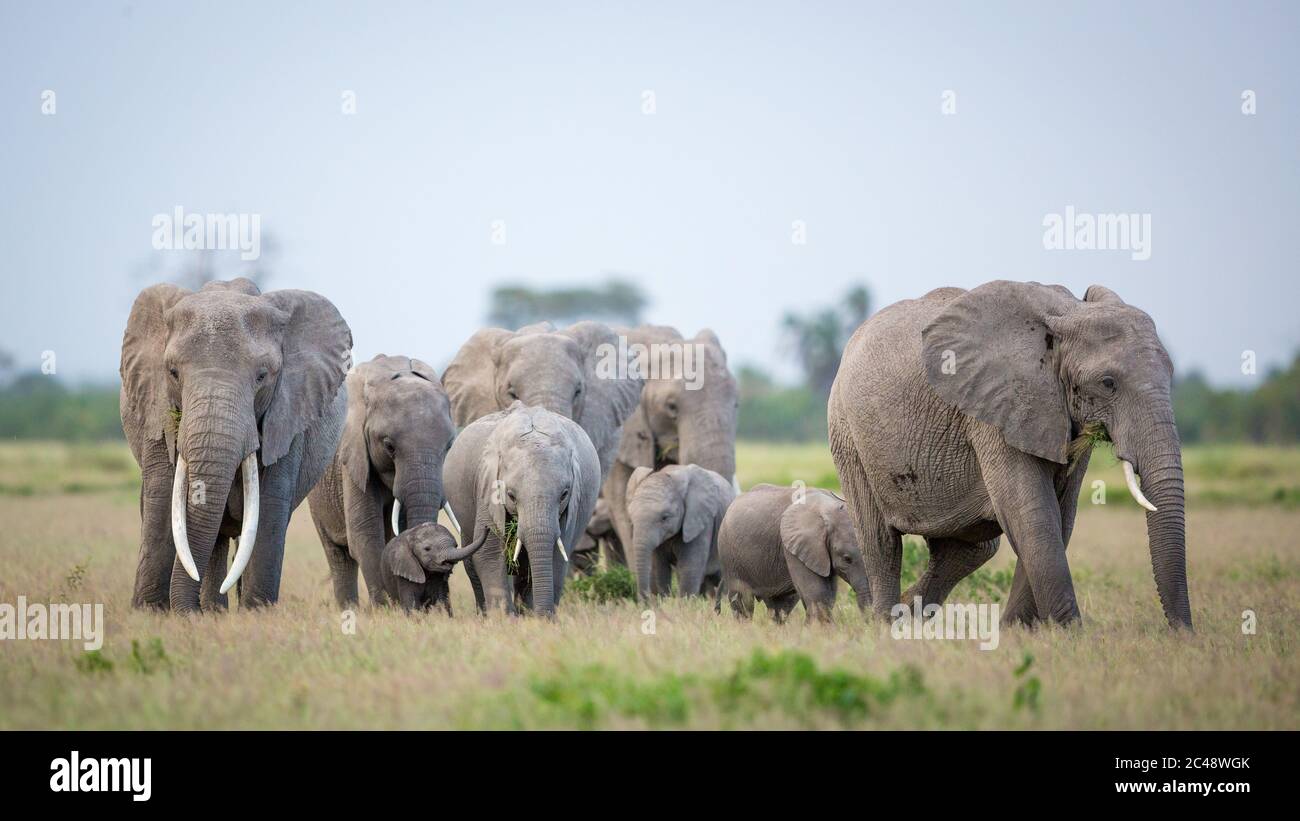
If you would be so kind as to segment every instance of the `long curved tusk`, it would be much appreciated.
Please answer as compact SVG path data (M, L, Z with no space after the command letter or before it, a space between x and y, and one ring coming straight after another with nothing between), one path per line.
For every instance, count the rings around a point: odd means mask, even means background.
M394 535L398 535L400 532L399 526L401 505L400 500L394 497L391 519L391 525Z
M462 532L460 526L448 501L444 501L443 509L452 525L453 533L459 543L463 543Z
M243 498L244 498L242 527L237 550L230 569L220 588L220 593L225 594L236 584L250 561L257 535L260 506L259 476L256 450L245 458L242 464Z
M519 558L520 553L523 547L522 538L517 538L517 542L513 557L511 562L517 562Z
M1136 475L1132 464L1126 460L1120 459L1129 493L1140 506L1151 512L1157 512L1157 508L1152 503L1148 501L1139 488Z
M568 557L563 541L562 537L557 537L557 546L564 560L567 562L569 561Z
M187 465L178 451L176 462L173 485L171 512L172 535L177 556L186 572L193 580L200 581L200 576L195 564L188 540L186 521L186 511Z
M733 488L736 494L738 495L742 493L742 490L736 474L733 474L732 481Z

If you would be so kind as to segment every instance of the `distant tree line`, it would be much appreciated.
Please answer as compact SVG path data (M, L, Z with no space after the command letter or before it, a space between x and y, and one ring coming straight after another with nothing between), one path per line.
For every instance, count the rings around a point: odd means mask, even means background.
M490 324L512 330L540 321L550 321L560 327L584 319L598 320L623 325L638 325L648 300L643 292L631 282L615 278L597 286L581 286L544 289L536 289L521 285L505 285L494 288L490 296L490 305L487 319Z

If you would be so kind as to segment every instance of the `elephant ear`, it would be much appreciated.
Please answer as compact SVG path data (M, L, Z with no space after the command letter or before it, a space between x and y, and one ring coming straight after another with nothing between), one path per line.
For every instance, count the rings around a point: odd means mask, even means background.
M619 337L608 325L593 321L584 321L573 325L560 333L576 340L583 352L583 361L585 389L580 416L576 421L587 434L596 450L603 478L607 474L619 452L623 423L637 411L643 384L636 368L631 367L627 349L619 346Z
M421 360L412 358L410 360L410 368L413 373L422 378L438 386L442 386L442 383L435 369L430 366Z
M370 469L370 458L368 448L368 438L365 427L367 411L366 398L366 375L368 362L351 369L346 378L347 396L347 412L337 454L344 473L355 486L364 492L367 488Z
M274 396L263 418L261 452L263 464L269 466L285 455L298 435L321 419L331 406L351 365L352 336L349 327L333 304L319 294L303 290L279 290L264 295L265 299L287 315L281 342L282 361Z
M829 577L832 569L830 550L830 529L827 522L819 510L806 501L790 505L782 515L780 521L780 534L785 550L794 556L813 573L824 578Z
M655 460L655 440L647 418L647 410L641 403L637 407L624 423L619 443L617 460L631 467L653 467Z
M1067 312L1079 302L1064 289L1031 282L996 281L985 284L947 302L942 311L922 331L922 360L928 384L941 398L969 416L999 429L1008 445L1026 453L1058 463L1066 463L1070 429L1064 390L1056 369L1055 338L1048 323Z
M1085 292L1084 301L1090 303L1106 303L1120 305L1125 304L1121 298L1113 291L1105 286L1095 284L1090 286Z
M482 452L478 470L476 486L477 505L478 511L486 511L488 520L494 533L504 540L506 515L505 508L504 489L498 486L500 456L498 447L495 441L496 431L488 439Z
M499 352L502 345L513 336L512 332L497 328L486 328L478 331L462 346L444 372L442 382L451 402L453 418L458 427L464 427L477 419L499 410L496 386Z
M685 496L685 510L682 528L682 541L691 542L708 530L715 529L731 500L731 488L729 483L713 472L695 465L688 465L681 468L689 473Z
M583 455L584 445L589 448L591 444L578 441L573 441L570 453L571 485L565 524L565 537L566 545L576 545L584 533L595 509L597 501L596 496L602 483L600 477L588 475L594 469L599 469L599 461L585 466ZM584 436L579 429L574 429L572 433L575 440ZM590 461L596 455L593 450L588 450L586 460Z
M426 574L415 553L423 534L412 533L411 535L404 535L396 537L399 541L391 557L393 572L399 577L418 584L424 584L426 580Z
M159 284L143 289L133 303L123 338L120 368L122 386L120 400L121 419L133 453L140 459L146 442L166 437L169 454L175 451L175 428L170 416L171 403L169 397L164 354L168 336L167 311L191 291L170 284Z
M652 468L645 466L639 466L633 471L628 480L626 490L625 499L630 502L634 498L640 483L649 475L653 472Z

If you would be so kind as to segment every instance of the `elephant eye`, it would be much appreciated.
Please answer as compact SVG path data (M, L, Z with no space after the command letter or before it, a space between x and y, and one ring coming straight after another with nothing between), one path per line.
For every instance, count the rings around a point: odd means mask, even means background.
M582 386L580 385L575 388L574 395L574 399L577 399L581 395L582 391Z
M390 437L384 437L382 443L385 450L391 457L395 451L395 446Z
M178 369L174 367L170 367L169 372L170 376L174 379L178 379L179 376Z
M265 380L269 373L266 368L261 368L258 372L256 380L259 385Z
M666 407L668 411L675 414L678 409L677 403L671 400L666 403Z
M514 400L518 400L518 396L513 386L507 385L507 395L509 399Z
M1114 390L1116 386L1116 383L1113 377L1106 375L1101 378L1101 384L1108 390Z

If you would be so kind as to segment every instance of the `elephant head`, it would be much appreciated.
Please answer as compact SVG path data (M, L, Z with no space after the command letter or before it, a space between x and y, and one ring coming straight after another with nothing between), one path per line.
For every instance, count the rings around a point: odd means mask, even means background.
M351 331L331 302L310 291L284 290L263 294L247 279L210 283L196 293L167 283L146 288L135 300L123 339L121 408L124 430L138 461L149 442L163 440L175 465L171 517L175 549L186 574L196 582L208 566L236 476L240 473L240 493L230 500L234 517L243 521L237 553L220 591L225 594L247 566L257 534L259 468L269 467L288 454L296 438L330 410L350 365ZM198 588L172 574L172 601L179 610L197 607Z
M477 540L463 547L458 547L454 536L442 525L431 522L425 522L408 529L391 540L385 549L389 556L389 563L394 574L415 584L425 584L429 576L436 574L450 574L456 563L469 558L485 543L487 532L483 532Z
M600 485L599 462L596 451L585 432L573 421L540 407L528 407L516 400L507 411L493 418L495 425L479 461L476 480L477 512L476 532L489 527L499 537L512 562L526 554L528 575L531 580L533 609L538 615L553 616L556 600L557 568L561 578L567 566L567 545L577 545L594 508Z
M699 593L711 555L716 555L718 529L734 495L730 482L713 471L692 465L669 465L657 471L643 466L634 471L628 481L626 498L632 525L632 538L639 592L643 599L650 596L652 557L657 548L678 536L682 543L682 555L678 557L679 593L690 596Z
M588 436L599 455L602 479L615 459L623 423L637 406L642 382L626 364L626 347L612 329L599 322L583 321L559 331L548 323L534 324L513 332L495 328L479 330L464 344L445 371L443 380L450 397L455 422L462 427L488 414L508 408L515 401L542 408L576 422Z
M394 533L398 532L402 511L407 527L434 521L445 502L442 474L444 460L455 436L449 401L435 371L424 362L404 356L378 356L355 367L347 376L348 409L337 457L348 479L365 493L376 481L391 492L394 499Z
M780 536L787 555L786 561L793 575L801 569L823 579L831 578L832 573L847 582L854 591L859 609L863 610L870 605L870 586L846 501L827 491L810 489L803 498L789 505L780 518Z
M713 331L703 330L687 341L672 327L644 326L627 333L638 346L639 370L646 380L638 408L626 423L617 458L630 467L658 468L666 464L697 464L732 481L735 475L735 444L739 395L736 380L728 370L726 355Z
M1092 442L1092 432L1103 431L1113 443L1133 498L1146 509L1150 552L1156 584L1167 620L1171 625L1191 627L1185 560L1184 488L1179 439L1171 403L1172 364L1150 317L1102 286L1091 286L1081 302L1064 288L997 280L955 297L923 331L922 344L927 381L937 394L966 414L999 430L1007 445L1052 463L1066 465Z

